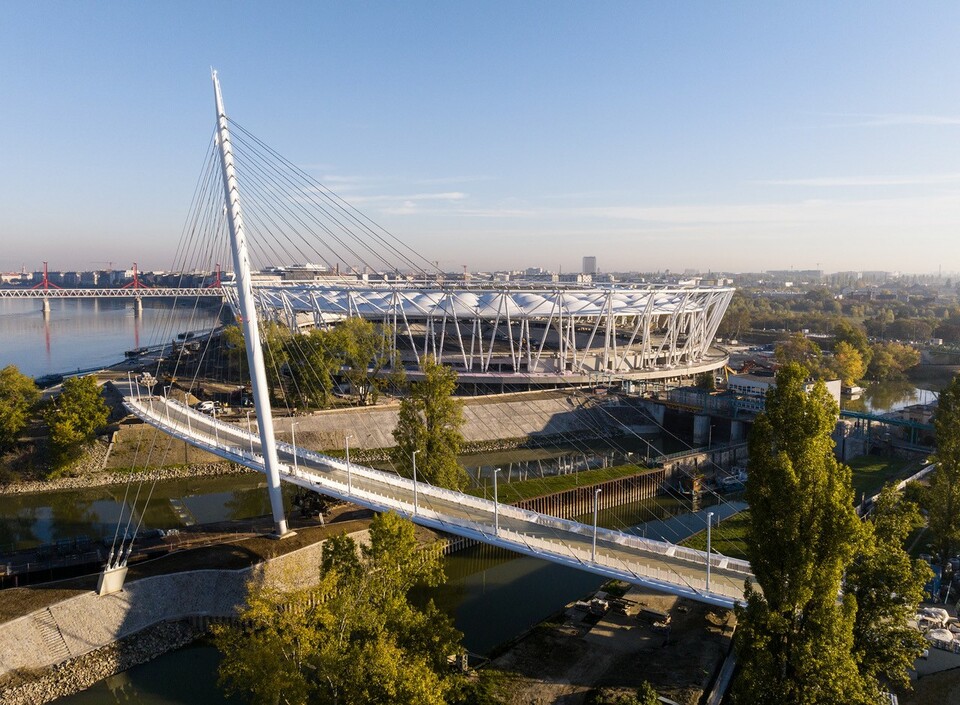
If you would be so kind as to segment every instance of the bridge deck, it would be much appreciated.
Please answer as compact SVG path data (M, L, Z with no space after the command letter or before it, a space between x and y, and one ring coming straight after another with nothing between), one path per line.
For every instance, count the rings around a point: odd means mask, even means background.
M6 289L0 288L0 299L16 299L97 298L125 298L136 299L140 298L179 297L187 298L208 297L222 297L224 292L219 288L182 287L182 288L63 288L37 289Z
M666 542L647 539L623 532L601 528L596 531L596 553L591 549L595 527L470 496L412 480L299 448L278 442L282 479L296 485L379 511L395 511L419 524L554 562L715 605L729 607L742 598L744 579L754 580L747 562L712 554L709 588L706 577L706 553ZM146 422L190 444L257 471L264 472L259 439L239 427L204 415L179 403L157 397L135 398L122 382L116 386L126 393L126 407Z

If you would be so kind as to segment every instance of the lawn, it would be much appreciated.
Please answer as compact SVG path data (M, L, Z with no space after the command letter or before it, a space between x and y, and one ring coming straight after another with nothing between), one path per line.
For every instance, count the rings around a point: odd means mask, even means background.
M872 455L865 455L853 459L847 463L853 471L852 481L855 497L855 502L859 502L864 493L868 498L879 492L887 482L902 480L921 469L924 465L923 461L911 460L894 457L884 457Z
M642 474L648 470L640 466L631 464L560 475L507 483L501 480L498 484L498 500L509 505L526 499L553 494L581 486L588 486L607 481ZM467 489L465 493L480 497L493 498L492 481L488 481L486 485Z
M712 529L711 542L711 550L731 558L747 559L746 550L746 536L750 521L750 510L744 510L725 519ZM701 550L706 550L707 532L704 530L681 542L682 545Z

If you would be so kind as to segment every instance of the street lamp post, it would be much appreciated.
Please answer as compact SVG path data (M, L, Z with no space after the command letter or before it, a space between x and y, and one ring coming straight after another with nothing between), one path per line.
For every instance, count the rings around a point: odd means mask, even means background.
M348 488L348 492L352 494L352 484L351 469L350 456L349 441L352 436L348 433L345 437L345 449L347 469Z
M499 510L498 495L497 476L501 469L502 468L496 468L493 477L494 497L495 507L495 535L499 537Z
M254 452L253 438L251 428L251 418L250 416L251 412L249 409L246 413L247 425L247 430L249 435L250 445L250 451L252 457Z
M168 422L170 418L169 405L169 390L171 389L171 385L166 385L164 388L164 402L166 411L166 415Z
M711 535L712 519L715 513L711 512L708 512L707 517L707 555L706 578L706 591L710 592L711 563Z
M299 470L298 465L297 452L295 436L295 429L299 422L291 422L291 443L293 447L294 475L297 475Z
M595 562L596 558L597 528L598 530L598 514L599 496L601 492L601 488L595 488L594 507L594 520L592 544L592 556L591 560Z
M412 452L413 482L414 515L415 517L418 512L418 504L417 481L417 472L416 457L419 452L419 449Z

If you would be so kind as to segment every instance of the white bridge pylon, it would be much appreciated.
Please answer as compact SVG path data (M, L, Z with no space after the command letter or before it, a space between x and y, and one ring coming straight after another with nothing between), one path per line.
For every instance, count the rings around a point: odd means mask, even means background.
M392 511L421 525L523 554L709 604L728 608L742 600L744 581L754 579L748 562L712 553L708 570L706 552L546 515L418 482L397 475L277 442L281 478L300 487L381 512ZM187 443L259 472L265 472L258 435L196 411L180 403L160 397L143 397L119 382L115 385L125 393L125 407L145 422Z

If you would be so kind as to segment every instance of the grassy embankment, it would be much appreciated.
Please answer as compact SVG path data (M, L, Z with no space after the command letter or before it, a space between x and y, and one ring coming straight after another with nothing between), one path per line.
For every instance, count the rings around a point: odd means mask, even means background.
M643 474L647 469L641 466L630 464L542 478L537 478L521 481L507 482L501 479L498 484L498 500L503 503L511 504L527 499L556 493L582 486L588 486L611 480ZM474 496L492 498L493 494L492 480L483 485L470 488L464 491Z
M848 463L853 472L852 482L857 502L862 493L869 497L880 491L884 484L893 481L898 481L918 471L924 463L918 461L910 461L898 458L891 458L872 456L863 456ZM713 529L711 539L711 549L730 557L746 559L746 537L750 519L748 509L726 519ZM706 531L704 530L682 542L683 545L702 550L706 549Z

